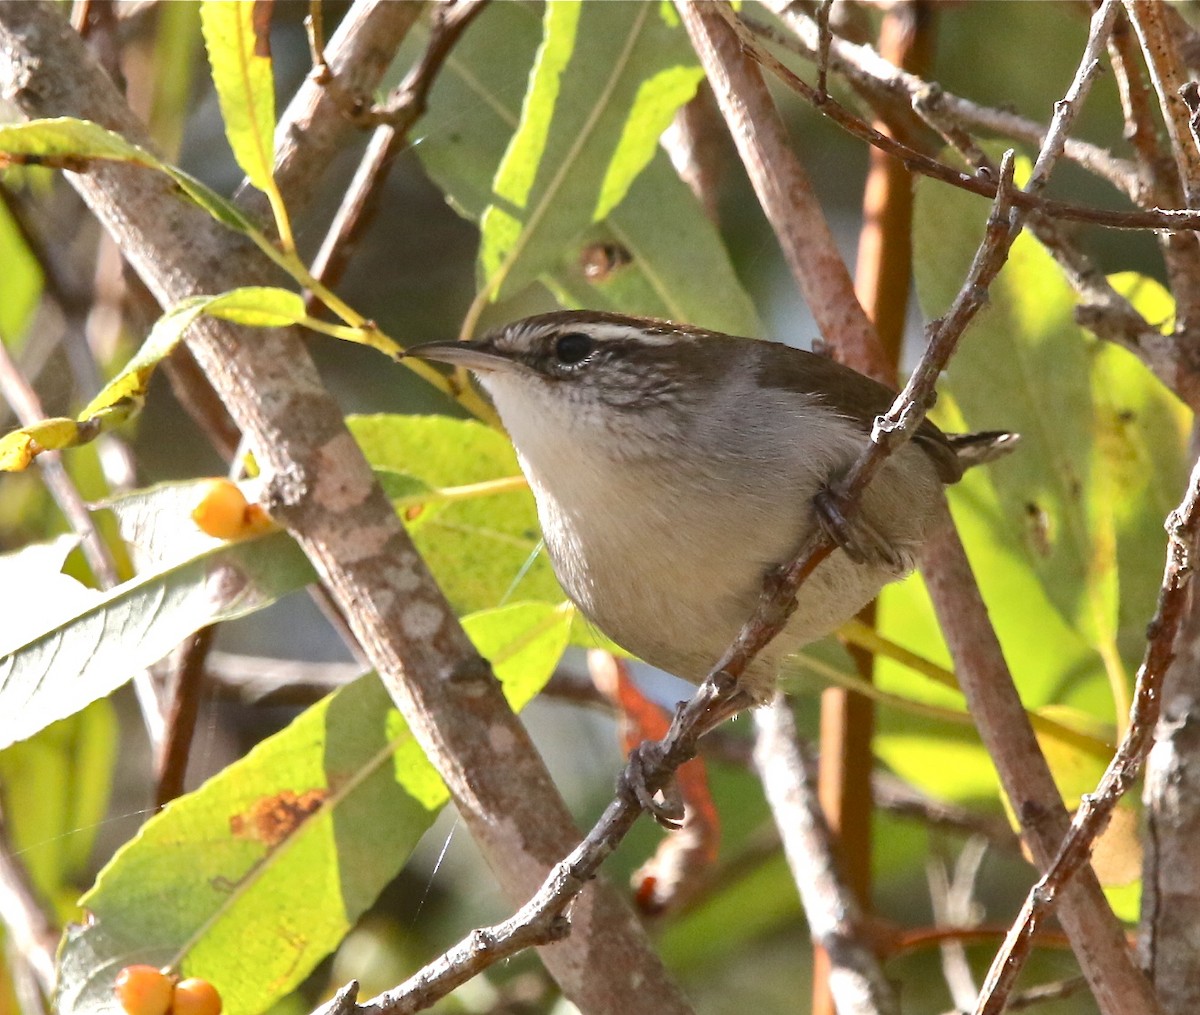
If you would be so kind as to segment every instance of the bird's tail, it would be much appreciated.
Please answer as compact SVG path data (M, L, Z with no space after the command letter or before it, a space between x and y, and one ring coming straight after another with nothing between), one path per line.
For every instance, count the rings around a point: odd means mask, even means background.
M964 469L989 462L1004 456L1014 450L1020 440L1020 435L1016 433L997 431L945 435L957 459Z

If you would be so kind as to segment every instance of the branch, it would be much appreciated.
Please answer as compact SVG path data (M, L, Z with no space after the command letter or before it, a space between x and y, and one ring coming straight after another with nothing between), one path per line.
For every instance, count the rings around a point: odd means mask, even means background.
M1039 870L1048 869L1069 824L1067 812L1017 692L964 551L947 512L943 527L930 539L923 554L922 569L970 711L975 718L984 745L994 763L1013 812L1021 823L1025 842ZM1123 933L1090 866L1085 868L1063 894L1058 914L1102 1012L1118 1015L1129 1012L1152 1013L1160 1010L1147 982L1134 964Z
M794 879L800 891L812 941L830 958L829 990L841 1015L899 1014L899 1003L875 955L865 943L860 905L838 872L832 836L818 800L816 780L812 775L812 759L805 759L806 746L798 740L792 713L779 695L773 702L753 712L758 736L754 756Z
M786 260L819 329L835 350L863 372L886 382L890 374L873 329L854 294L852 281L803 167L790 148L786 131L759 69L743 56L735 31L730 28L728 5L722 2L677 0L677 8L699 57L761 205L777 237Z
M399 46L426 6L421 0L355 0L339 25L326 49L327 71L338 86L333 88L320 67L313 70L287 106L276 127L274 177L290 209L309 205L318 182L353 134L353 125L345 114L345 97L349 95L366 105L391 65ZM265 220L270 218L269 206L264 196L243 182L237 197L245 209Z
M311 267L312 275L330 288L338 283L359 238L376 211L380 192L395 156L407 142L409 130L425 112L429 92L443 64L461 35L483 8L488 0L451 0L435 6L429 41L422 56L392 93L384 110L363 112L355 122L375 125L375 131Z
M340 409L324 390L296 329L256 329L251 333L213 320L192 327L187 343L246 434L272 491L272 513L290 530L339 604L420 744L445 779L464 819L508 896L524 899L576 839L571 817L521 723L513 716L490 669L475 651L429 574L343 423ZM123 165L97 165L85 174L68 174L162 305L171 307L185 297L278 281L252 246L179 197L159 175ZM150 143L141 127L52 4L0 4L0 93L26 116L74 115L100 122L139 144ZM591 883L576 904L578 934L542 956L569 998L587 1012L628 1012L641 1005L682 1014L690 1009L666 974L623 898L606 883Z
M920 96L948 120L961 127L985 130L1002 137L1008 137L1041 148L1047 130L1046 126L1008 111L984 106L946 91L939 85L899 67L872 48L835 37L830 45L830 67L875 104L887 103L896 111L909 112L916 97ZM766 0L766 4L794 34L789 36L746 18L746 23L756 34L769 39L811 61L818 60L819 26L801 7L786 0ZM1066 157L1104 179L1136 201L1140 197L1138 172L1134 165L1087 141L1069 138L1064 153Z
M1189 75L1178 44L1189 28L1168 5L1136 0L1125 0L1127 15L1138 37L1166 126L1171 149L1162 160L1164 166L1174 163L1175 175L1170 182L1176 183L1186 206L1192 209L1200 208L1200 153L1191 129L1191 112L1186 98ZM1200 262L1200 238L1189 235L1168 238L1163 247L1177 308L1177 329L1185 334L1195 327L1200 317L1200 278L1196 272Z
M731 20L741 38L743 47L752 58L768 68L787 86L851 134L899 159L910 170L991 199L996 197L996 184L992 181L965 174L876 130L828 96L823 97L762 46L741 20ZM1080 221L1115 229L1159 229L1200 230L1200 212L1187 209L1116 211L1095 208L1044 198L1031 193L1018 191L1013 197L1014 205L1024 210L1036 210L1048 216L1067 221Z
M174 676L164 738L156 759L155 809L160 809L184 792L186 774L204 682L204 672L207 658L214 640L216 628L210 624L185 639L174 654L172 667Z

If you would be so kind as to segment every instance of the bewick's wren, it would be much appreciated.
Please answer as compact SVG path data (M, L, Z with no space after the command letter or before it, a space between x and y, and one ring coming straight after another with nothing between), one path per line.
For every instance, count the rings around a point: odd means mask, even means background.
M582 311L550 313L515 322L477 341L434 343L409 349L410 356L469 367L492 399L513 442L533 493L554 571L572 600L607 636L648 662L694 682L702 681L755 608L766 570L791 558L820 519L813 497L848 469L865 446L875 417L888 410L895 394L867 377L823 357L779 344L750 340L659 321ZM847 539L800 588L797 609L784 631L754 661L741 679L741 689L759 702L769 697L783 657L849 620L887 584L910 571L935 516L942 484L957 482L966 467L998 456L1013 445L1015 434L946 435L926 420L909 443L890 456L867 489Z

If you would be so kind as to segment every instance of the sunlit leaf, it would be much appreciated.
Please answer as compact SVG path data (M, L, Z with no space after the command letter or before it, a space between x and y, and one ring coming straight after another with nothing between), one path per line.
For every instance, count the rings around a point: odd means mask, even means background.
M306 317L302 298L294 292L272 287L245 287L214 296L197 296L183 300L160 317L138 351L125 366L88 404L75 420L59 418L42 421L0 437L0 471L19 471L27 467L36 455L47 450L59 450L85 443L141 410L153 371L182 339L188 328L203 314L250 326L275 327L297 323Z
M61 117L0 126L0 163L9 155L14 161L31 159L68 168L84 168L87 160L100 159L134 163L151 168L160 168L162 164L156 156L118 134L91 121L68 117Z
M339 941L399 870L450 794L374 675L366 675L327 698L192 793L173 802L116 855L81 902L91 914L89 925L70 929L62 957L58 1012L117 1012L111 984L120 968L134 961L163 965L209 980L220 989L228 1015L261 1011L293 988ZM570 620L568 610L527 602L466 618L465 625L480 652L489 658L512 706L520 708L548 680L564 647Z
M11 638L0 661L0 747L9 745L111 693L139 670L162 658L185 637L210 624L248 614L307 584L315 578L306 557L285 533L229 544L214 540L209 551L137 577L95 597L80 610L78 603L64 606L57 594L44 595L39 627L16 632L16 645Z
M1193 414L1132 354L1112 343L1102 342L1094 347L1092 365L1097 407L1097 439L1103 464L1110 471L1112 488L1120 491L1113 504L1117 527L1120 599L1119 612L1119 642L1126 665L1133 671L1145 649L1145 628L1154 612L1165 562L1166 536L1163 527L1167 516L1183 497L1190 459L1187 453ZM1132 273L1111 278L1115 287L1127 294L1147 319L1170 328L1174 314L1174 302L1158 282Z
M243 287L216 296L198 296L183 300L160 317L142 346L116 377L91 401L79 416L82 421L125 400L138 404L143 400L151 373L183 337L188 327L203 314L254 326L281 326L294 323L304 316L303 300L295 293L275 287Z
M515 291L555 265L566 246L591 224L602 219L621 201L636 177L654 155L657 141L677 108L691 97L702 75L683 29L666 18L660 4L585 4L572 1L546 5L544 37L534 67L519 126L498 168L493 183L494 198L481 217L480 263L483 287L495 297Z
M409 517L411 537L447 596L459 613L491 608L512 600L537 600L556 604L564 598L544 553L537 553L541 537L532 496L526 488L443 504L434 514ZM431 488L454 487L520 475L513 447L504 435L479 423L438 416L373 415L348 417L347 423L373 468L411 477Z
M734 334L761 335L763 328L731 265L721 237L688 188L676 176L665 153L656 149L652 161L634 180L627 196L598 224L584 228L578 237L558 250L542 276L564 304L692 322ZM522 4L492 4L469 29L451 55L431 94L429 111L420 123L425 132L416 151L427 171L461 214L477 222L492 198L492 178L520 121L527 73L543 34L535 9ZM595 272L590 269L608 244L619 254L616 270Z
M252 0L206 0L200 7L202 29L228 140L240 167L254 185L264 191L273 187L273 134L275 126L275 95L269 36L271 4Z
M1116 633L1117 575L1112 491L1098 465L1094 434L1094 408L1086 339L1074 320L1075 297L1051 257L1030 235L1020 235L1003 270L990 289L988 311L977 316L948 369L945 381L972 429L1011 429L1022 433L1020 449L989 469L1002 506L1004 532L1038 576L1052 601L1072 625L1094 644L1112 643ZM981 235L989 206L971 194L918 182L914 225L915 271L922 310L931 318L944 311L959 288Z

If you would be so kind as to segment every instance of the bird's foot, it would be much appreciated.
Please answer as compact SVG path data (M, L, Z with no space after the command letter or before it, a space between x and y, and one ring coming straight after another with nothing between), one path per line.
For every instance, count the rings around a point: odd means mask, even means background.
M849 520L843 511L840 497L830 486L823 486L813 498L818 523L834 543L843 550L851 561L860 565L864 564L898 573L904 573L909 569L902 554L894 547L868 522L860 516Z
M682 827L684 816L684 807L673 778L657 793L651 791L648 783L650 775L661 766L663 746L659 741L643 741L631 751L627 764L618 779L618 791L630 797L659 824L669 830L677 830Z

